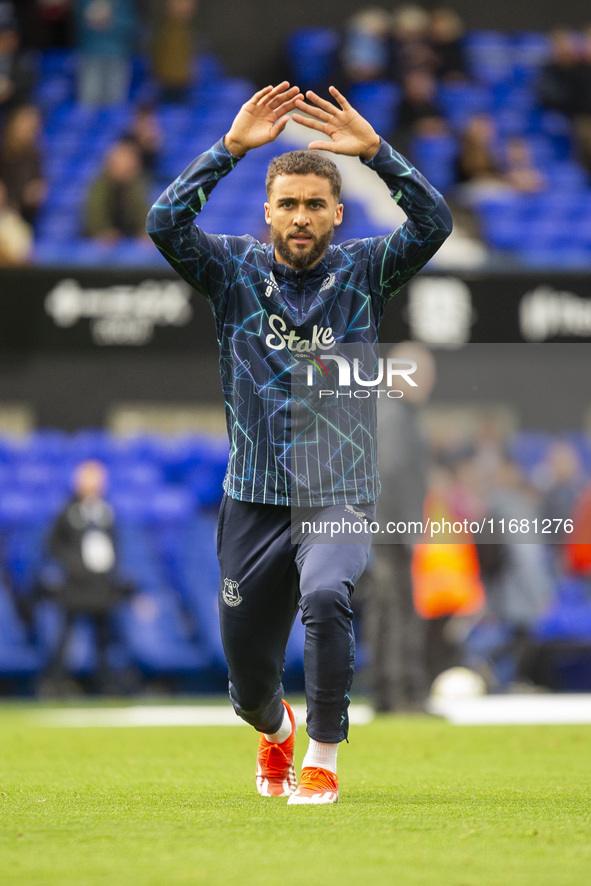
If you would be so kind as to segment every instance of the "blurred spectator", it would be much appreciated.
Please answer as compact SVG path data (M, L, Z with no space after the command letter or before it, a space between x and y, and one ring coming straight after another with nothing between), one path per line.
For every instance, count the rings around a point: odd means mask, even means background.
M468 640L469 666L476 666L478 657L488 669L494 686L505 689L513 683L527 680L529 660L534 648L531 637L531 629L551 601L552 586L543 545L539 542L506 533L502 545L493 545L497 554L482 571L486 594L486 612L483 620ZM533 520L539 516L538 503L532 491L525 482L517 464L506 456L500 466L494 487L488 493L486 520L493 518L497 527L503 519L507 528L511 520L519 524L524 521L533 526Z
M437 103L437 84L433 76L426 71L416 70L408 73L403 80L403 93L397 116L397 131L392 137L392 141L403 154L409 154L409 141L415 136L430 136L443 134L449 130Z
M582 34L582 49L576 73L577 89L578 100L576 113L573 120L576 141L580 159L590 173L591 171L591 25Z
M529 143L525 138L514 136L507 140L503 157L503 164L507 183L516 190L525 193L535 193L545 189L548 185L548 180L542 171L536 168Z
M133 0L75 0L77 43L79 50L79 99L84 104L94 106L120 104L128 99L131 74L131 62L134 46L137 22Z
M466 65L463 51L462 38L464 31L463 22L456 11L447 7L436 7L429 12L429 22L427 31L428 41L433 57L434 68L433 73L437 80L448 82L467 80Z
M547 473L544 484L545 488L540 509L542 518L564 520L572 517L575 504L578 499L585 484L585 480L579 455L574 447L566 441L557 441L551 447L544 466Z
M573 518L575 510L585 484L585 479L579 455L575 448L566 441L558 441L553 444L548 454L544 468L546 475L543 479L544 490L540 508L540 519L550 521L549 525L554 529L557 525L554 520L561 520L559 532L552 532L552 544L548 545L548 559L555 580L559 579L565 570L563 544L572 540L572 536L564 531L564 521Z
M69 46L71 41L71 19L75 0L19 0L17 12L24 42L28 45L41 48Z
M489 411L485 409L478 418L475 430L473 462L476 474L479 479L479 489L484 490L490 488L494 483L505 455L508 429L499 418L494 410Z
M79 464L74 477L75 494L58 516L50 532L49 541L49 553L63 567L63 582L54 591L63 608L64 616L61 633L45 676L52 689L59 691L66 674L67 664L66 658L68 643L77 619L81 616L91 619L94 625L98 661L97 674L97 688L102 691L109 688L109 665L107 654L112 631L111 614L114 608L131 590L130 586L122 582L117 573L117 561L115 537L115 517L111 507L104 498L108 477L104 465L95 461L87 461Z
M122 238L132 238L145 236L145 224L148 208L146 184L142 169L141 156L137 145L133 139L124 138L113 145L109 151L102 171L92 184L88 193L85 208L85 235L111 243L115 242Z
M483 184L493 185L502 183L503 177L499 156L496 128L493 118L486 114L477 114L470 118L461 136L459 149L457 178L460 184L478 185Z
M7 267L24 264L30 256L33 238L31 228L16 211L9 206L6 186L0 179L0 267Z
M141 158L142 168L147 175L152 177L156 168L163 138L157 114L153 105L147 103L139 106L134 117L127 135L137 146Z
M570 31L562 29L557 29L551 33L551 59L541 68L538 90L540 102L546 108L558 111L569 117L573 116L578 111L577 80L577 71L579 56L575 34Z
M542 69L538 86L540 102L543 107L560 112L572 121L576 144L581 162L591 171L591 27L581 37L567 30L557 30L552 33L552 58Z
M461 136L457 166L457 180L459 184L456 195L458 202L465 206L470 206L478 197L501 190L511 189L525 193L540 191L546 184L544 177L533 165L527 144L524 140L515 138L510 140L506 149L500 144L494 119L488 114L477 114L470 118Z
M418 613L425 619L426 663L428 678L431 683L443 671L463 663L462 634L460 626L481 612L484 602L484 588L481 580L479 559L472 534L462 527L462 531L450 531L454 521L480 519L482 506L471 457L461 454L436 465L430 473L424 513L424 517L439 525L441 533L416 545L413 554L412 571L415 603Z
M0 2L0 109L9 108L27 99L34 81L34 74L31 59L20 51L20 36L12 3Z
M33 105L24 105L12 110L6 122L0 148L0 176L5 182L9 203L29 224L33 224L37 214L45 199L47 190L42 168L42 156L39 144L42 123L39 109Z
M346 24L345 37L341 55L341 64L347 85L384 79L389 74L389 52L390 16L383 8L371 7L362 10L351 17Z
M163 0L161 13L157 21L152 51L153 57L153 69L160 88L160 97L163 101L172 102L183 101L195 75L196 55L196 19L198 7L198 0Z
M401 84L409 72L419 70L431 73L436 65L436 59L428 40L429 15L420 5L408 4L397 8L393 13L391 18L392 48L392 78Z
M374 706L379 711L420 710L428 694L429 684L426 667L425 626L414 607L411 568L413 545L417 540L416 533L408 532L393 538L389 544L376 544L373 549L374 561L370 580L367 584L364 614L366 641L370 654L370 689ZM380 399L378 417L378 444L379 466L382 489L377 511L377 521L383 526L392 521L398 524L422 520L429 460L427 448L420 426L420 407L429 397L435 383L435 364L431 354L423 345L405 341L391 349L387 357L415 361L417 365L414 377L419 386L406 390L403 399Z

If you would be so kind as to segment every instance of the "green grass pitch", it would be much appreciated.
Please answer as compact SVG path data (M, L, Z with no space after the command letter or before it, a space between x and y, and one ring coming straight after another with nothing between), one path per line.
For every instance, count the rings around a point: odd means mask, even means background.
M56 728L35 724L27 707L7 706L0 710L0 881L4 884L140 886L187 884L258 886L400 884L404 886L580 886L591 881L591 726L457 727L433 718L380 717L368 726L356 726L338 754L342 801L334 807L287 807L285 799L259 798L254 789L255 733L247 728L175 727L137 728ZM306 737L302 728L297 742L298 762L305 751Z

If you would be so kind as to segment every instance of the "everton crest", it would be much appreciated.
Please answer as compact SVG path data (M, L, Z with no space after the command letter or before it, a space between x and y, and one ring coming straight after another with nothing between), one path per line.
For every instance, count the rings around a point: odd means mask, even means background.
M239 586L239 582L226 578L225 577L222 593L223 601L229 606L233 607L237 606L242 602L242 598L239 594L238 590Z

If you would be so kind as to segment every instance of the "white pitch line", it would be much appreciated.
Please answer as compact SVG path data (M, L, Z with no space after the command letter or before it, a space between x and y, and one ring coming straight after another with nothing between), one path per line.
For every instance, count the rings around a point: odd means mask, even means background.
M591 694L567 694L561 695L547 694L495 695L462 699L447 699L431 697L428 704L429 711L445 718L454 724L463 725L535 725L558 724L591 724Z
M44 726L61 727L125 727L170 726L246 726L229 705L225 707L213 705L137 705L126 707L106 707L50 709L36 711L33 716L36 722L42 722ZM349 707L349 717L352 725L363 725L371 721L374 715L373 710L369 705L356 704ZM305 723L306 710L304 705L295 705L293 708L300 723Z

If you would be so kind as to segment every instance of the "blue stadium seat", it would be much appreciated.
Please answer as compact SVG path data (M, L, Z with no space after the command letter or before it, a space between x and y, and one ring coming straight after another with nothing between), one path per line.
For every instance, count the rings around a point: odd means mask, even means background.
M108 432L99 428L89 428L74 433L70 436L68 451L72 461L82 461L88 459L94 459L102 461L108 464L118 454L118 444L115 438Z
M491 91L486 85L469 83L446 83L439 86L438 99L443 111L444 115L450 124L457 132L461 132L470 118L475 114L490 113L493 109L493 97Z
M458 149L456 139L450 134L427 136L417 136L411 140L410 151L411 157L417 166L432 184L440 190L445 191L452 187L455 182L455 166Z
M535 628L535 637L539 640L547 641L552 640L572 640L581 641L591 644L591 599L588 582L584 579L573 577L561 579L556 589L554 602L548 612L540 618Z
M395 130L397 121L397 111L401 96L400 87L389 81L373 81L373 82L354 84L349 91L349 99L351 103L371 124L377 132L386 138Z
M550 57L551 53L551 42L548 34L534 31L522 31L514 34L512 40L514 63L513 75L518 83L534 84L541 68Z
M0 582L0 677L19 678L32 676L38 673L42 664L42 659L38 650L34 648L27 637L23 623L19 617L12 599L3 583Z
M551 446L552 438L548 433L537 431L524 431L513 434L508 441L508 450L510 455L528 476L531 472L545 461Z
M551 188L561 193L568 191L573 193L577 193L589 187L589 174L574 162L565 161L563 162L556 162L545 171L550 183Z
M485 238L489 245L496 249L513 249L523 241L523 214L524 202L522 196L510 191L506 191L479 201L477 205L477 211Z
M170 580L177 588L187 610L194 619L197 641L206 655L209 666L225 669L225 662L219 627L218 602L219 568L216 553L217 514L212 512L193 513L189 521L168 531L162 526L156 541L162 554Z
M138 461L131 459L116 459L109 468L109 489L147 495L154 495L164 483L164 473L160 466L152 462Z
M177 674L194 674L204 670L209 664L207 657L195 642L190 639L188 627L172 597L164 593L153 592L136 595L129 603L122 607L117 615L118 627L123 636L132 661L148 675Z
M560 246L550 246L546 243L542 242L518 250L516 255L525 268L540 270L589 271L591 267L591 251L583 247L567 248Z
M297 83L304 92L308 89L317 89L327 84L335 68L337 53L340 43L340 37L337 29L320 27L309 27L294 29L287 41L287 58L291 68L292 82Z
M472 76L478 81L485 84L493 84L511 80L514 73L514 56L510 36L503 33L489 30L467 32L464 38L464 51L467 58L468 68Z

